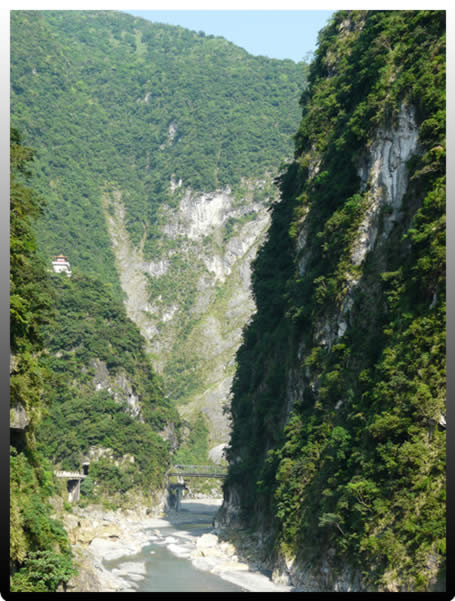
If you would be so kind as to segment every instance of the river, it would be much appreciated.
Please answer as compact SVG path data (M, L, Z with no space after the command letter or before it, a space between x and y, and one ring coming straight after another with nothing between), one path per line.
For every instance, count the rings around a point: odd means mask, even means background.
M131 592L246 592L289 591L288 587L277 585L272 582L268 574L241 562L235 554L235 549L227 543L220 542L213 533L212 521L221 502L210 499L204 500L182 500L180 511L170 510L163 519L156 519L140 532L145 543L136 553L127 552L123 555L118 554L110 559L108 553L102 560L103 567L110 576L123 584L122 589Z

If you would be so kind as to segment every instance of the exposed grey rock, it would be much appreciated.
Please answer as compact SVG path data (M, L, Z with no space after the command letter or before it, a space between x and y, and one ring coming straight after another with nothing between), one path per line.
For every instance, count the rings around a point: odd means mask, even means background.
M127 413L141 421L143 420L141 413L141 402L124 370L122 370L118 373L112 375L107 368L106 363L96 358L91 363L91 367L95 369L94 382L95 390L106 390L118 403L125 404Z
M195 193L173 177L170 183L171 192L179 195L180 200L176 209L164 204L160 207L161 237L163 241L174 240L179 244L152 262L144 259L143 245L147 231L138 247L132 244L126 228L126 208L119 192L103 198L106 219L122 287L127 297L125 302L128 315L137 324L147 343L147 350L152 353L154 369L166 376L166 366L176 355L197 358L197 365L199 386L190 399L185 399L184 416L202 410L208 418L212 445L227 442L229 435L229 425L222 407L228 400L233 373L233 361L241 340L242 328L254 312L254 304L251 294L251 264L268 228L270 218L265 202L256 202L251 198L255 188L262 188L267 180L246 184L247 196L243 202L235 198L229 188L211 192ZM152 298L148 294L148 278L170 277L172 260L177 259L188 268L187 278L193 278L196 290L195 298L190 306L175 300L169 301L162 295ZM182 327L191 317L193 326L182 341ZM136 405L129 391L128 401L133 412ZM229 232L225 227L229 220ZM105 386L101 377L99 384Z
M413 108L403 104L398 115L397 122L388 128L384 127L378 130L375 140L371 145L359 169L362 193L366 196L368 204L352 244L351 253L351 264L356 268L363 264L368 253L373 251L377 252L386 239L399 216L408 181L407 162L418 149L418 131ZM315 338L317 343L330 349L334 342L345 334L349 326L349 316L353 305L355 292L362 275L352 275L348 273L346 279L345 296L338 311L317 324ZM304 246L307 236L303 219L302 228L297 239L297 248L300 258L298 263L300 273L303 274L308 256ZM377 238L381 230L383 236Z
M25 409L19 401L15 406L11 408L10 415L10 427L17 430L25 430L29 423L29 420Z
M413 110L411 106L402 105L399 112L397 125L387 129L381 128L377 133L375 142L371 145L366 162L359 169L363 190L368 192L370 204L359 228L352 250L352 261L354 265L360 265L369 251L374 247L378 235L380 211L387 206L390 210L389 214L384 217L384 236L386 237L397 218L408 183L408 172L406 163L417 150L418 138L418 131Z
M218 464L221 462L224 457L224 453L227 446L227 444L223 443L209 450L209 459L215 463Z

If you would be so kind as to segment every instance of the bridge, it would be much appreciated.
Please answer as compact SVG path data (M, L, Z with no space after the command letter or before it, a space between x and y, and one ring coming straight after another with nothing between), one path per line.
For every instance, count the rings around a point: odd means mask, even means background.
M217 465L175 465L169 473L169 476L185 477L214 478L219 478L224 479L227 475L227 469Z
M168 488L172 491L175 491L175 505L176 511L179 511L182 491L187 488L184 479L187 478L213 478L224 479L227 475L227 469L217 465L184 465L180 464L174 466L168 474L168 476L174 476L178 478L178 483L170 483Z
M82 480L86 477L86 473L82 473L70 471L63 471L54 471L55 476L58 478L67 479L68 501L71 502L78 502L80 498L80 485Z
M55 470L54 473L57 478L63 478L67 481L66 483L66 487L68 491L68 501L71 503L76 503L79 501L81 494L81 483L83 479L87 477L88 471L89 461L85 461L82 465L82 473L76 472L70 472L63 470Z

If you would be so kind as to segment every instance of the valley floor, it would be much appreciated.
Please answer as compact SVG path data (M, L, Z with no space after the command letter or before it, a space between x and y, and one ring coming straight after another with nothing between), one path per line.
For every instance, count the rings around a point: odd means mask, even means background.
M144 592L148 590L147 586L153 587L153 552L150 545L157 549L157 545L164 547L178 560L187 560L196 569L217 576L233 586L233 590L257 592L289 592L291 587L275 584L259 563L255 561L252 542L234 546L224 532L222 536L215 534L212 527L212 521L221 504L221 499L203 498L199 499L184 499L178 512L172 509L158 518L133 513L101 512L100 508L90 507L83 509L75 507L74 512L78 524L84 525L88 535L84 545L81 536L73 547L78 558L79 574L69 585L67 590L74 592L121 592ZM190 591L198 584L192 581ZM205 588L211 584L204 583Z

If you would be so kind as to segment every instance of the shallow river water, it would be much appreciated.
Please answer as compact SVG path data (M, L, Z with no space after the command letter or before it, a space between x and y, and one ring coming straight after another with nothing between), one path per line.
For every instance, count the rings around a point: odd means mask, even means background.
M125 580L130 580L133 587L139 592L241 592L246 590L206 571L200 570L193 566L191 560L178 557L164 546L151 543L134 557L128 557L126 561L118 560L111 562L106 562L106 567L125 567L130 570L129 576L125 575Z
M194 545L195 538L211 531L213 527L211 523L217 507L201 506L199 509L193 505L190 510L184 508L179 512L167 517L171 525L153 529L149 529L150 541L139 553L103 562L104 567L112 573L121 576L136 592L246 592L246 589L207 571L196 568L188 557L191 549Z

